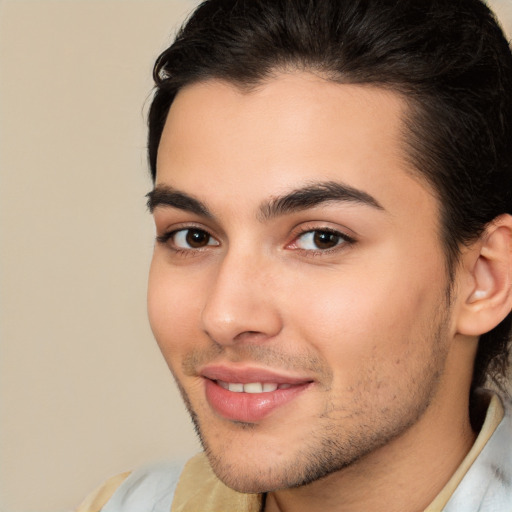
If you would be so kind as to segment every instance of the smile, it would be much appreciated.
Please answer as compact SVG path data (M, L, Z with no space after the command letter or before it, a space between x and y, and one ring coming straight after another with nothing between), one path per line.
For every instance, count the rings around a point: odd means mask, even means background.
M244 383L234 383L217 380L216 379L216 383L221 387L226 390L237 393L245 393L256 394L273 392L279 389L288 389L292 387L292 384L284 383L285 384L255 382L243 384Z
M248 423L259 423L279 410L283 410L293 401L314 384L312 380L286 378L264 374L260 370L243 375L239 371L210 369L203 373L204 390L206 400L213 412L221 418L237 422ZM224 378L219 378L218 373L222 373ZM259 377L250 373L259 373Z

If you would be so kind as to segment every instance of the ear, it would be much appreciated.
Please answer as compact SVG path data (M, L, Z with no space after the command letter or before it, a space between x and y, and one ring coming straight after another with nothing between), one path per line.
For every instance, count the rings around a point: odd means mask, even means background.
M479 336L491 330L497 325L511 312L512 306L512 215L504 214L493 220L486 228L477 242L476 241L462 257L462 267L461 271L464 275L458 281L459 295L459 314L457 318L457 330L460 334L472 336Z

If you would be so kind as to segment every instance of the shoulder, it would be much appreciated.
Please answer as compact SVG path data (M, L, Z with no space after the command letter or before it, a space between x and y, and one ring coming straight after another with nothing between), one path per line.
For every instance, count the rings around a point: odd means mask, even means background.
M90 495L75 512L139 512L143 510L149 512L169 512L177 483L185 463L175 462L166 462L144 467L131 472L123 473L107 480L101 487Z
M75 512L99 512L101 509L123 482L130 476L131 472L125 472L110 478L86 497L84 501L75 510Z
M502 399L503 410L503 417L467 473L444 510L448 512L454 512L462 510L480 510L484 512L512 512L512 403L506 399Z

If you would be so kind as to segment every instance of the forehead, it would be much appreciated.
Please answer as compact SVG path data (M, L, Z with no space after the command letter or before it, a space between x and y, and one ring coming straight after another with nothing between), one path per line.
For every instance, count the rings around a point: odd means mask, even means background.
M371 194L383 205L397 203L413 208L416 201L432 201L431 188L416 177L405 155L403 140L403 119L406 113L406 103L400 95L378 87L333 83L310 73L280 74L247 92L229 83L213 80L188 86L179 92L170 110L162 136L157 159L157 184L171 185L211 200L236 205L254 199L255 204L270 195L284 193L289 189L316 181L340 181Z

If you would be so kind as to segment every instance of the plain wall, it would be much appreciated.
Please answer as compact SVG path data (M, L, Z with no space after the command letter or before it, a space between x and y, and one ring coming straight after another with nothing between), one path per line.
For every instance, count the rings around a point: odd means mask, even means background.
M106 477L155 460L186 457L199 449L190 423L148 327L145 300L146 278L153 242L153 229L143 196L151 189L146 167L144 110L152 86L151 71L154 59L170 40L173 29L196 4L185 0L5 0L0 3L0 445L0 512L55 512L69 510ZM512 0L494 0L505 26L512 27Z
M0 170L0 262L1 337L0 354L0 510L5 512L60 511L72 508L106 477L154 460L186 457L199 449L189 421L148 326L145 301L147 272L153 244L153 226L143 197L152 187L147 175L144 107L152 87L151 71L154 60L169 42L174 27L195 4L190 1L69 0L65 1L5 1L0 4Z

